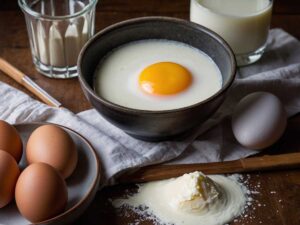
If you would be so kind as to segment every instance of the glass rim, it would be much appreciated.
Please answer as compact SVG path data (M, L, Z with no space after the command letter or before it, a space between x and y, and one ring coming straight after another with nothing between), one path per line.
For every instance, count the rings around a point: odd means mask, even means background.
M54 16L42 14L32 9L26 2L26 0L18 0L19 7L25 12L30 15L37 18L41 18L49 20L60 20L71 19L80 16L85 13L89 11L97 4L98 0L92 0L84 7L79 11L73 14L67 15L58 16Z
M196 3L197 7L200 7L207 11L211 12L212 13L224 16L231 17L242 18L251 17L256 15L272 7L274 0L268 0L269 2L266 6L261 9L256 11L256 12L246 15L243 16L233 15L226 13L220 12L211 8L205 6L197 0L190 0Z

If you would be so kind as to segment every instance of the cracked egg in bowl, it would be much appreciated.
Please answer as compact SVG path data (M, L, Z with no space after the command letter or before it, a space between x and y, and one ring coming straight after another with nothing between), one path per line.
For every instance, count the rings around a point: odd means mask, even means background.
M100 114L110 122L132 136L143 140L154 141L169 140L187 135L199 126L214 113L224 99L225 95L235 76L235 60L231 50L224 40L211 31L199 25L187 21L164 17L146 17L125 21L111 26L101 31L92 38L82 50L78 62L80 83L85 94L90 102Z

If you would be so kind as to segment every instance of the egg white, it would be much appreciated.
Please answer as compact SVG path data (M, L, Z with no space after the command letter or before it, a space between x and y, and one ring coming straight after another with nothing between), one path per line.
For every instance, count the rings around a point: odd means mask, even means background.
M121 46L115 49L106 56L99 64L95 73L95 89L96 93L105 99L116 104L130 108L148 110L167 110L180 108L195 104L208 98L222 88L222 78L221 73L217 66L212 59L203 52L186 44L179 42L167 40L159 40L153 39L132 42ZM181 65L188 69L192 75L192 84L185 90L174 95L165 95L163 96L151 95L144 92L139 85L138 78L143 69L150 65L159 62L173 62Z

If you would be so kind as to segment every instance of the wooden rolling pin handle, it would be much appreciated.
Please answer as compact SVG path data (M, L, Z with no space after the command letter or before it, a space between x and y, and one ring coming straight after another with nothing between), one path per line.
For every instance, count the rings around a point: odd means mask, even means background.
M124 174L118 178L118 182L123 183L136 183L152 181L171 178L180 176L186 173L197 171L201 171L206 174L218 174L237 173L241 173L257 171L276 170L282 169L299 168L300 166L300 153L288 153L290 154L272 155L268 155L259 157L247 158L238 160L221 162L205 163L196 164L168 165L154 165L141 168L136 171L132 173Z
M247 158L243 159L240 160L241 164L245 171L250 172L250 171L265 170L273 170L291 168L295 168L300 166L300 153L288 153L290 154L272 155L267 155L260 157Z
M16 68L14 67L2 58L0 56L0 70L1 70L8 75L13 79L18 82L18 83L23 84L23 77L25 77L25 74L24 74Z

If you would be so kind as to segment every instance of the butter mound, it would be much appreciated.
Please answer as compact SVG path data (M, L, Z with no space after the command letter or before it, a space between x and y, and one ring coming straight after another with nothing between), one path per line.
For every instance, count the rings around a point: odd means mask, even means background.
M220 175L214 175L206 176L200 172L193 172L177 178L151 182L139 185L138 192L132 196L125 199L117 199L112 202L115 207L128 206L140 213L142 208L142 217L153 218L157 218L154 223L157 224L195 225L203 224L208 225L216 225L227 224L243 212L247 203L246 198L246 194L247 189L234 178Z
M197 171L198 172L189 173L175 179L170 180L163 188L165 194L169 200L169 205L174 209L186 212L197 213L205 212L218 200L222 197L221 190L215 182L206 176L202 173Z

